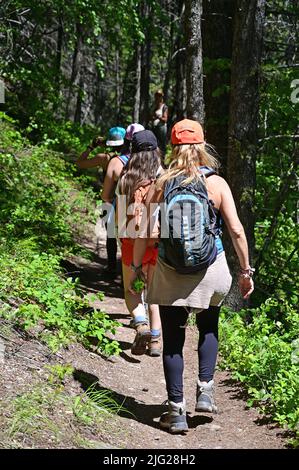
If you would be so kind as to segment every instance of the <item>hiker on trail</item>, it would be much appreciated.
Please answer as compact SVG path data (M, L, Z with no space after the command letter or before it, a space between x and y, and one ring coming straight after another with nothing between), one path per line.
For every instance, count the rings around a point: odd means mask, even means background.
M135 133L132 140L131 157L120 178L117 189L118 199L118 214L120 214L120 204L125 205L122 209L124 216L123 220L118 219L118 232L121 244L123 276L126 305L134 319L134 327L137 332L131 349L132 354L141 355L145 353L147 348L150 356L161 356L161 325L158 306L152 303L148 304L149 318L150 324L149 326L141 292L133 294L128 290L132 269L140 272L148 287L151 282L158 256L158 239L159 231L157 223L151 238L147 240L144 252L136 269L132 264L134 243L135 239L138 235L138 228L141 222L145 200L150 189L153 185L157 177L162 170L156 136L149 129Z
M161 151L163 163L164 161L164 157L166 152L167 132L168 108L164 101L164 95L162 90L157 90L154 95L155 99L154 107L153 112L151 118L152 129L157 139L159 148Z
M96 137L79 158L76 163L78 167L84 169L99 166L103 168L105 174L103 192L104 194L105 182L107 187L109 177L107 177L108 169L112 164L114 157L121 154L124 143L125 129L121 127L112 127L108 133L108 137L106 141L100 137ZM107 268L104 270L110 277L115 277L116 271L117 242L115 238L111 237L110 238L107 233L106 246L108 262ZM107 150L111 148L113 151L108 151L104 153L100 153L89 159L89 155L96 147L106 145Z
M221 218L225 222L240 264L239 279L239 287L243 298L247 299L254 289L252 277L254 269L250 267L247 242L243 227L238 217L231 190L225 180L216 174L218 162L207 150L201 125L195 121L185 119L175 124L171 135L172 149L171 162L169 167L158 180L155 187L148 196L146 203L149 214L145 231L135 242L134 247L133 265L136 273L132 270L129 289L133 293L132 287L145 251L147 231L151 217L153 203L159 203L161 208L159 256L153 278L148 290L147 302L159 305L163 336L163 361L168 399L168 411L160 417L160 426L172 433L180 433L188 430L186 418L186 404L183 392L183 351L186 323L190 312L196 313L197 326L200 333L198 347L199 371L198 378L195 411L216 412L213 387L213 380L218 350L218 324L220 307L231 286L231 278L221 239Z
M115 152L110 158L107 167L101 196L103 201L110 203L115 207L115 190L120 175L124 167L128 163L130 156L130 143L135 132L145 129L142 125L135 123L127 127L127 130L120 127L115 127L109 130L108 140L106 141L106 145L114 148ZM107 250L108 264L106 270L106 274L113 279L117 274L117 242L114 230L112 234L108 233L106 242ZM106 229L108 224L112 221L108 214L108 219L106 223ZM114 215L112 210L111 217Z

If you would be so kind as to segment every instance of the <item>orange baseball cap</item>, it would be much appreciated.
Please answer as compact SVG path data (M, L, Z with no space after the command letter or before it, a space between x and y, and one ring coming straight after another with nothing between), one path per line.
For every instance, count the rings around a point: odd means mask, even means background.
M185 119L178 122L173 126L171 134L171 143L175 145L186 144L192 144L196 143L199 144L204 143L204 135L202 127L197 121L192 120L188 119Z

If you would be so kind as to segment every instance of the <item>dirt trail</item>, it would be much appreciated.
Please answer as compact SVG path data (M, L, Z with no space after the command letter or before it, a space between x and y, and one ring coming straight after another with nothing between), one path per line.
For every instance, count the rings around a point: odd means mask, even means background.
M188 413L189 433L184 436L174 436L159 429L158 420L161 413L166 410L166 406L161 405L166 398L162 364L162 359L145 356L137 357L131 355L130 349L135 333L129 326L129 316L124 302L120 276L114 281L105 281L101 273L105 260L105 231L99 240L91 238L83 241L84 246L94 253L98 241L98 251L91 263L82 258L74 258L72 269L78 272L82 285L88 292L101 291L105 292L105 300L98 305L111 316L122 323L117 333L117 337L123 349L123 353L118 357L109 360L88 352L82 347L75 345L63 353L64 360L71 363L85 378L85 386L98 379L99 386L113 391L118 401L124 402L124 406L130 413L121 413L116 419L120 432L106 437L110 446L120 448L194 449L198 448L231 449L267 449L283 448L288 444L283 437L283 431L272 424L266 424L255 409L247 409L243 391L231 379L229 373L218 370L215 377L216 387L216 399L219 413L215 415L194 413L197 370L196 333L194 328L188 327L185 349L185 391ZM93 229L90 233L92 237Z

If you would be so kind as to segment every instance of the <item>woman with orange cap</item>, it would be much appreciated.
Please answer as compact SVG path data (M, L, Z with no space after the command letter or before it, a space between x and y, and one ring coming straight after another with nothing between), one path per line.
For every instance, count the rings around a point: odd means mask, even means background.
M220 307L231 286L231 279L221 239L221 220L225 222L240 264L239 285L242 296L247 299L254 289L252 278L254 269L250 267L247 241L243 227L238 217L231 190L225 180L217 175L218 161L208 152L201 125L195 121L184 119L173 126L171 137L172 147L171 164L158 180L155 187L146 202L148 215L143 234L135 241L134 248L133 266L140 266L146 244L146 239L150 234L151 219L156 211L156 204L160 205L161 217L159 255L155 272L148 292L147 301L159 305L163 336L163 361L168 399L168 411L160 417L160 426L172 433L181 433L188 430L186 415L186 404L183 392L183 349L185 338L185 328L189 312L196 313L197 326L200 334L198 348L199 369L195 411L216 412L217 408L214 399L214 373L218 350L218 324ZM131 286L137 273L131 272Z

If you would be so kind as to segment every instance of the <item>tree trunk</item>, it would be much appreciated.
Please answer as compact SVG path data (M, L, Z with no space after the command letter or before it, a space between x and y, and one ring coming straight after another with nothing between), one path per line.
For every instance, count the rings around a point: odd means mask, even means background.
M120 69L120 63L119 50L117 49L115 53L115 67L116 87L116 112L115 112L117 122L119 119L120 114L121 96L121 88Z
M168 66L165 74L163 86L164 97L164 101L167 103L168 101L170 89L171 78L173 74L173 59L172 59L174 51L174 24L172 20L170 27L169 41L168 48L168 53L167 62ZM169 7L168 3L166 7Z
M136 75L135 82L136 84L134 101L133 114L133 122L139 122L140 101L140 97L141 77L141 46L138 44L136 48Z
M58 22L57 38L56 45L55 69L57 71L55 72L56 78L56 99L53 103L53 112L56 116L58 110L60 98L61 98L61 83L62 71L61 73L62 57L63 39L64 33L62 19L61 15L59 15ZM60 114L59 112L58 115Z
M140 98L140 121L144 126L148 125L150 113L149 109L150 107L150 100L149 91L150 79L151 57L151 41L149 36L147 35L146 43L142 45L141 64L141 75Z
M187 96L187 117L203 123L204 119L203 79L202 54L201 23L202 1L200 0L186 0L185 26L186 36L186 74Z
M58 88L58 92L59 92L59 88L61 77L61 65L62 57L63 37L64 32L63 29L62 18L63 17L59 16L58 23L57 41L56 56L56 65L55 63L56 69L56 83Z
M152 53L151 22L151 8L148 2L144 1L142 4L141 11L142 16L145 22L145 38L144 42L141 47L141 72L140 95L140 123L147 127L150 115L150 109L149 111L150 103L149 89L150 87L150 76Z
M229 125L228 176L240 219L244 227L248 242L249 251L252 258L254 250L254 215L253 210L255 182L255 168L256 152L258 141L259 82L264 22L265 14L265 0L237 0L237 9L235 17L232 64L231 73L232 74ZM235 309L241 308L244 304L237 287L237 280L235 275L232 289L228 299L229 305ZM230 242L228 248L229 261L234 274L239 270L239 264Z
M71 105L71 102L73 86L78 76L78 74L81 64L81 53L83 33L83 29L81 24L77 22L76 27L76 41L72 61L72 67L71 76L69 82L69 88L67 101L66 108L66 119L70 119L70 116L73 114L70 109Z
M182 32L183 28L185 7L183 0L178 0L178 13L179 21L177 35L175 43L175 90L174 103L172 117L172 121L176 122L184 118L185 114L185 90L186 86L185 75L185 68L186 52L184 46L184 40Z
M84 82L82 74L80 74L79 84L77 92L77 98L75 111L74 120L75 123L81 124L82 104L82 96L84 88Z
M232 53L232 43L233 37L232 22L235 0L203 0L203 19L202 23L203 37L204 77L205 126L205 135L207 142L212 143L221 159L221 173L226 177L227 154L228 148L228 126L229 104L229 90L231 78L230 73L230 69Z

